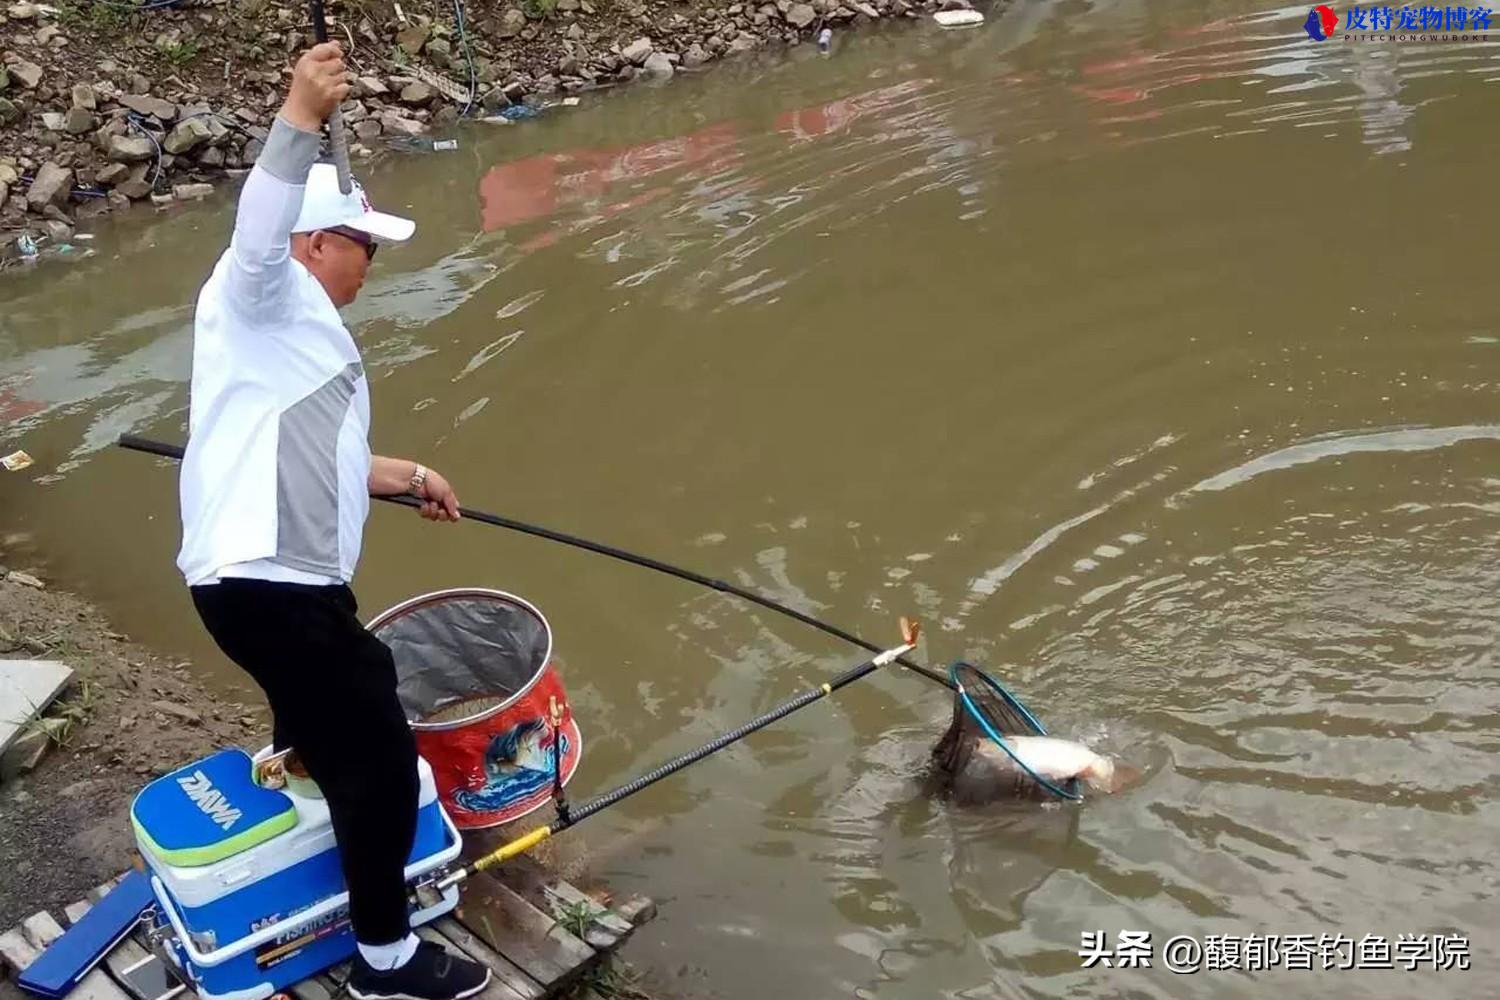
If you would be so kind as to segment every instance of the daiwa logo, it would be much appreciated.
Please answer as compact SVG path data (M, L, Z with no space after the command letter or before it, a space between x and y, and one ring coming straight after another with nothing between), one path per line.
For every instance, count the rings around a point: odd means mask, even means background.
M231 806L221 791L215 789L207 776L200 770L195 770L192 775L176 779L189 799L206 815L224 830L228 831L242 816L241 810Z

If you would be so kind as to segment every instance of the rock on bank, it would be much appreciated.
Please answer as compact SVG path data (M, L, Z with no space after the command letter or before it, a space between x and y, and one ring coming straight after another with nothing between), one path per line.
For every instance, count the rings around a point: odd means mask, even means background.
M313 43L305 6L246 0L219 5L190 1L137 11L119 0L62 0L57 4L0 2L0 262L69 243L78 224L146 201L159 207L206 194L215 183L245 171L258 156L289 79L291 57ZM778 0L756 4L700 0L641 2L634 0L468 0L461 22L451 6L374 0L363 4L331 3L331 35L342 39L358 80L344 112L354 154L368 157L383 146L457 123L460 113L495 114L516 103L699 68L722 57L809 40L825 26L851 26L969 5L968 0Z

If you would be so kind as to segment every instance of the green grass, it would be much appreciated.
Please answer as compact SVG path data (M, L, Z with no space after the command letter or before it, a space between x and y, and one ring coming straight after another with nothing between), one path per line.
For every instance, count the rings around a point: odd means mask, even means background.
M651 1000L650 995L639 989L640 975L635 969L609 955L604 961L584 975L570 996L581 997L592 995L608 1000Z
M193 61L199 54L200 49L198 44L193 41L182 42L176 41L157 44L157 51L174 67L181 67Z
M27 735L39 731L45 732L49 740L62 749L69 746L78 729L86 725L94 715L97 708L97 687L86 679L80 681L70 695L66 695L52 706L51 714L32 717L22 728L22 734ZM61 720L61 725L49 725L48 720ZM33 704L31 711L36 711Z
M558 905L557 910L557 922L576 937L582 939L591 923L593 908L588 902L582 900L573 903Z
M55 627L39 636L27 636L11 642L34 655L49 655L63 659L79 654L81 650L74 639L72 629L65 625Z
M74 30L83 29L99 35L118 35L130 25L135 13L133 5L102 0L68 0L59 7L59 22L66 28Z

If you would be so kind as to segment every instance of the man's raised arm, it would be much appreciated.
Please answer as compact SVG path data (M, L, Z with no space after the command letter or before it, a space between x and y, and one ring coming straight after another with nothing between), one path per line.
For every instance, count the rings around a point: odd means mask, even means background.
M301 210L306 179L319 154L322 123L350 90L339 43L331 42L314 46L296 62L289 94L274 122L266 143L241 192L231 246L232 253L226 288L230 303L246 317L262 321L274 319L285 304L289 277L291 232Z

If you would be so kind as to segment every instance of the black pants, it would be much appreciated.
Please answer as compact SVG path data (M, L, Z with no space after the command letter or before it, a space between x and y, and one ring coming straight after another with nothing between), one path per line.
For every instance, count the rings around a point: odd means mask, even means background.
M274 716L276 748L294 747L328 804L350 896L351 919L357 940L371 946L400 940L410 931L403 871L414 840L419 791L414 738L396 695L396 673L391 651L359 623L355 598L347 586L317 586L228 578L217 584L191 588L193 602L208 630L225 654L248 673L265 692Z

